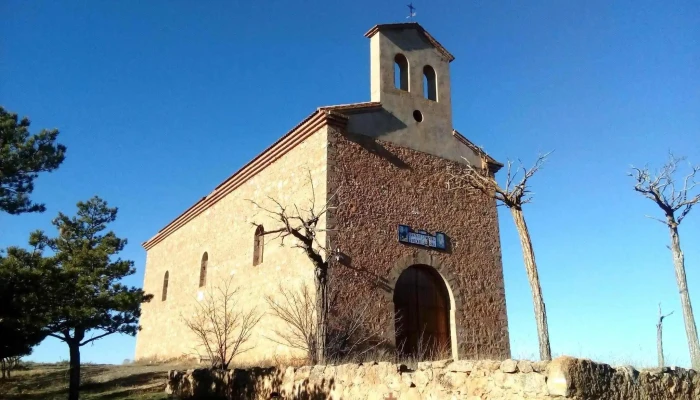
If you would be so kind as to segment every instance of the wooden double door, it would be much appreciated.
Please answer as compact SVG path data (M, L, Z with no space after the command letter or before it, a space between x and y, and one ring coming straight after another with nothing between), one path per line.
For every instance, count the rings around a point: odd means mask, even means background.
M451 355L450 342L450 304L448 290L442 278L431 266L415 265L405 269L397 281L394 292L394 304L397 319L395 323L397 348L403 356L425 359L435 359Z

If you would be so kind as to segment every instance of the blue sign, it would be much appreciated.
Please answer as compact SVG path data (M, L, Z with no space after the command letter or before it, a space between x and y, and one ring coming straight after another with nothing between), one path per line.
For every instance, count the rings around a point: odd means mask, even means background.
M444 233L440 232L436 232L434 236L425 231L421 230L412 230L409 226L403 225L398 225L398 238L399 242L417 245L432 248L443 250L446 250L446 237Z

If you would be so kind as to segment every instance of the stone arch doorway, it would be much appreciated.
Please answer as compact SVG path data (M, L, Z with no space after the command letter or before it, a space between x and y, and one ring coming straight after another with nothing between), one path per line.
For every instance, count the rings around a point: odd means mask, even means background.
M450 305L450 297L447 286L442 278L434 268L428 265L416 264L404 269L396 282L394 289L393 301L396 315L395 328L397 349L403 356L425 358L439 358L451 354Z

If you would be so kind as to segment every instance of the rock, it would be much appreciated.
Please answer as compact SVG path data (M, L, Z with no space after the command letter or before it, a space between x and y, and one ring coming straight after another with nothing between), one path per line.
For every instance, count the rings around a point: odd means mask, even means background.
M348 376L348 364L340 364L335 367L335 382L346 384L350 379Z
M321 386L324 379L324 374L326 367L323 365L316 365L311 368L311 370L309 376L309 382L316 385Z
M636 381L639 375L639 371L638 371L633 367L629 365L626 366L616 367L616 371L624 375L631 381Z
M487 393L487 397L485 398L492 399L501 399L505 397L506 391L503 387L497 386L492 386L494 387L489 386L486 391ZM511 376L513 375L509 375L507 376Z
M375 371L381 381L388 376L396 372L396 367L393 363L387 362L378 362L371 368Z
M296 369L295 374L295 380L299 381L300 380L305 380L309 378L312 368L311 366L303 366Z
M527 360L519 360L517 364L518 371L522 372L523 373L528 373L533 372L533 367L531 362Z
M419 390L422 394L422 398L428 400L442 400L446 398L446 393L444 389L440 384L433 381L421 390Z
M337 367L337 372L338 379L340 379L342 383L347 384L351 384L355 378L359 369L359 365L355 364L345 364Z
M405 391L405 392L401 393L400 399L413 400L421 400L421 395L417 388L413 387Z
M402 386L402 376L400 373L396 372L391 374L385 379L385 382L389 388L393 391L397 392L401 390Z
M469 396L477 396L481 398L485 398L485 395L487 391L488 379L486 378L478 378L474 379L470 379L466 384L466 394Z
M547 394L547 386L545 376L541 374L537 373L529 373L525 374L523 388L524 392L533 394L542 395Z
M344 392L344 398L356 399L357 398L364 398L367 396L361 387L362 386L353 385L353 386L349 388L347 386ZM303 396L299 396L296 398L304 398Z
M533 369L533 371L540 373L546 372L547 367L549 363L549 361L535 361L537 362L532 362L531 365Z
M353 376L352 381L353 385L362 385L364 382L366 372L367 368L365 365L360 364L354 373L354 378Z
M281 389L286 393L293 393L294 389L294 368L290 366L285 371L282 381L281 385Z
M389 363L385 363L388 365L385 369L386 372L383 375L384 382L390 385L396 383L400 384L401 378L400 366L395 364Z
M572 399L598 399L653 400L700 399L700 377L695 371L679 368L669 368L640 372L629 366L614 368L606 364L568 357L560 357L549 363L509 360L501 361L470 361L448 362L444 368L439 364L424 364L415 371L407 371L401 364L383 363L352 364L279 369L275 368L253 368L218 371L202 369L183 371L168 371L165 389L168 394L178 398L209 398L229 393L234 398L266 398L267 394L277 392L286 398L369 399L383 400L390 395L395 399L450 400L480 398L496 400L553 400L561 396Z
M547 375L546 382L548 391L550 395L568 397L570 394L571 384L568 372L570 367L573 362L572 358L565 356L561 356L550 362L547 368Z
M378 385L372 385L369 387L367 400L383 400L391 393L392 393L386 385L376 384Z
M433 361L431 365L431 366L433 369L437 368L441 369L445 368L448 364L452 363L453 360L451 359L445 359L447 360L443 360Z
M517 372L518 368L518 364L517 361L510 359L501 362L500 366L500 370L505 373L513 373Z
M328 394L328 399L333 400L340 400L345 397L343 395L345 388L344 384L339 383L334 383L331 388Z
M432 365L432 362L430 361L425 361L423 362L418 362L417 366L417 370L423 370L430 369Z
M483 370L487 372L492 372L497 371L500 367L501 362L493 360L480 360L478 361L477 361L474 367L477 370Z
M382 369L383 368L376 364L372 364L365 367L365 374L364 379L365 383L375 385L373 384L378 384L382 382L384 375Z
M472 371L474 367L474 361L458 360L460 361L455 361L447 365L445 369L446 371L455 372L466 372L468 373Z
M337 372L337 366L335 365L327 365L324 370L323 375L326 380L333 379L335 379Z
M655 368L651 368L643 370L652 374L659 374L668 373L672 370L671 369L670 367L659 367Z
M472 372L468 374L469 378L472 378L485 377L491 374L491 371L483 369L479 369L475 368Z
M467 379L467 374L463 372L448 372L444 374L443 379L444 383L449 387L454 388L459 388L463 386Z
M525 385L525 378L526 374L517 373L505 373L499 370L499 372L503 373L505 377L503 387L506 388L511 389L515 392L522 392Z
M496 386L505 386L506 384L506 377L510 377L511 375L510 374L506 374L502 371L498 370L500 371L495 371L490 377L490 381Z
M427 369L421 370L415 372L413 381L419 389L425 386L431 381L433 377L433 373L432 369Z

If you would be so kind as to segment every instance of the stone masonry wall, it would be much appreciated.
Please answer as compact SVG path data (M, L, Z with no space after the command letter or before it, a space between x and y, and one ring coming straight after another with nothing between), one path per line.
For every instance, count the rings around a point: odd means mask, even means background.
M311 399L380 400L385 399L408 400L430 399L503 400L546 400L560 398L583 400L693 400L700 398L700 374L692 370L666 368L639 372L630 367L614 368L608 365L567 357L561 357L549 363L510 360L500 361L443 361L420 363L414 371L404 365L380 362L278 369L273 367L213 372L209 370L169 371L166 392L182 398L209 399L218 397L232 399Z
M220 201L156 245L147 252L146 269L143 287L146 293L154 294L153 301L142 306L141 329L137 336L136 359L170 359L193 354L196 343L192 334L183 324L182 317L191 315L194 304L205 296L208 290L232 276L234 280L233 284L240 287L238 308L243 309L256 308L261 314L267 311L266 295L276 293L280 283L296 287L313 284L313 270L308 258L298 249L292 248L293 241L289 237L285 247L281 247L279 240L273 241L271 236L265 237L263 264L252 266L255 223L262 223L266 229L271 229L276 225L267 215L248 201L253 200L268 208L276 207L266 196L279 200L284 205L307 207L312 197L309 176L310 172L315 188L316 204L323 205L326 199L327 128L323 127ZM234 361L254 363L276 357L302 356L268 338L276 338L275 330L280 328L280 321L270 315L264 315L247 344L251 350L237 357ZM209 257L206 287L199 288L200 261L205 250ZM161 302L164 274L169 270L168 299ZM318 225L323 228L324 220Z
M393 291L396 281L403 270L414 264L424 264L434 267L445 281L452 300L453 358L455 348L459 350L458 358L483 358L504 359L510 357L509 340L497 213L495 201L477 192L447 191L447 166L456 164L432 155L363 136L345 135L330 129L328 188L329 196L336 195L339 206L329 217L328 226L333 229L331 241L334 248L338 247L346 259L342 262L333 261L332 275L341 304L350 307L359 300L371 299L380 325L385 328L384 334L390 342L395 341ZM448 235L448 251L434 251L399 243L397 239L397 228L400 223L431 232L440 231Z

